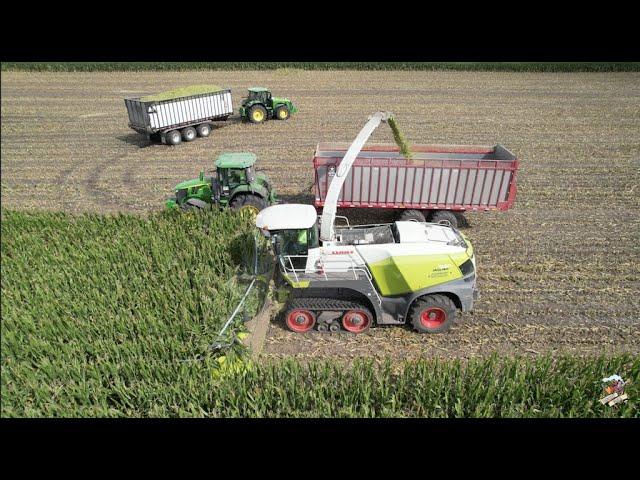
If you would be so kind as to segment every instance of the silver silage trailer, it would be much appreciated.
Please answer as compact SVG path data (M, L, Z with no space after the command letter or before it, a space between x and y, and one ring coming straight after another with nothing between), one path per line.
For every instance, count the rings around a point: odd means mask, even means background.
M182 140L191 141L198 135L205 137L211 133L211 121L225 121L233 111L231 89L219 90L221 91L193 95L161 101L143 101L138 97L125 99L129 120L129 127L151 139L155 139L172 145L179 144Z

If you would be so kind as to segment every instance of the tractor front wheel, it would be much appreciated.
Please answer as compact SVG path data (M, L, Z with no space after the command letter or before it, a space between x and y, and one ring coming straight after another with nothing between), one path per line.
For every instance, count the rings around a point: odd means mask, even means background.
M285 120L289 119L290 115L290 113L289 108L285 105L281 105L276 109L275 114L276 118L280 120Z
M267 111L265 107L261 105L255 105L250 108L249 113L249 118L250 122L255 124L264 122L267 118Z
M456 307L454 303L448 296L439 294L431 294L418 298L413 304L409 313L409 319L415 330L421 333L441 333L447 331L454 322L456 315Z
M238 212L242 215L246 215L253 219L262 210L268 206L266 200L256 195L246 194L239 194L234 197L230 203L230 207Z

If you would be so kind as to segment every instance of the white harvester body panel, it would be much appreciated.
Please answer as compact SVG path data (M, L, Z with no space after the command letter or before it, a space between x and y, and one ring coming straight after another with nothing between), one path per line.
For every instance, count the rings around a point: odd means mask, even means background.
M310 228L316 223L318 216L316 210L312 205L302 204L283 204L281 205L272 205L260 211L257 216L255 221L257 228L266 231L296 229L305 229Z
M367 264L373 264L387 259L392 257L415 256L413 257L433 255L447 255L459 253L463 253L466 248L446 245L440 243L436 244L429 242L422 242L424 243L396 244L364 245L356 247L358 252Z

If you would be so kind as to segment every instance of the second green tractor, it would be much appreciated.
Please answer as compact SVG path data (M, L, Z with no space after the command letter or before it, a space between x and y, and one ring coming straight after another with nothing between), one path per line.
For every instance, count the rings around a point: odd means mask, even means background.
M252 123L261 123L269 119L275 118L279 120L288 120L292 114L298 111L294 104L287 98L271 96L272 94L268 89L261 87L253 87L248 89L248 95L243 101L239 110L240 115L243 120L248 120Z
M276 196L271 183L266 175L255 171L256 154L248 152L223 153L215 161L216 170L208 177L201 171L198 178L182 182L174 187L175 194L166 203L167 208L187 210L196 209L207 209L216 206L220 208L228 207L253 217L261 210L277 202Z

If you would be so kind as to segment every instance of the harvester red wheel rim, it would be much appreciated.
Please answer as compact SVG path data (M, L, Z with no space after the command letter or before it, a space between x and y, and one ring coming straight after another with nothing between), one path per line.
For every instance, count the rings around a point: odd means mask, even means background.
M437 307L431 307L426 309L421 312L420 320L422 325L427 328L437 328L447 321L447 315L446 311L441 308Z
M371 319L368 313L363 310L353 310L345 313L343 317L342 323L344 328L348 331L354 333L360 333L368 328L371 322Z
M300 333L305 332L309 330L314 326L315 322L315 317L310 311L302 309L297 309L290 312L287 317L286 322L289 329L295 332Z

